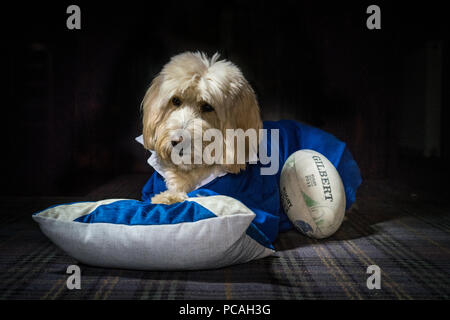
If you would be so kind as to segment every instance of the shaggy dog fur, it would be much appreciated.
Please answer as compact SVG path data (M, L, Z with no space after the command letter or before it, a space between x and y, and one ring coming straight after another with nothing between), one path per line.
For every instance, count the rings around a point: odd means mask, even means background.
M155 77L146 93L142 103L143 119L143 136L145 148L155 152L165 172L166 191L152 197L152 203L160 203L169 204L184 201L187 197L187 192L192 191L199 182L212 174L222 172L236 174L245 169L246 164L236 161L237 155L235 148L235 137L227 138L226 129L241 129L245 131L252 128L258 133L262 126L259 108L255 93L237 66L227 60L220 60L217 52L211 59L202 53L186 52L175 56L165 65L160 73ZM190 140L194 152L195 145L205 148L205 140L202 135L196 138L194 131L199 130L203 131L214 128L223 133L223 153L217 156L223 160L218 163L208 164L204 163L196 164L175 164L171 157L171 153L178 144L183 141L183 136L179 135L179 130L187 130L192 140L197 138L203 140L198 144ZM245 149L247 161L254 150L246 144ZM230 162L224 159L235 159Z

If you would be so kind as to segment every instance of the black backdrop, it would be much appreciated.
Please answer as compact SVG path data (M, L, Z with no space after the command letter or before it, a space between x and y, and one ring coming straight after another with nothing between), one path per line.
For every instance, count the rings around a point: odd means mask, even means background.
M441 167L448 159L448 38L448 19L442 5L428 1L422 4L406 1L393 3L373 2L381 7L381 30L368 30L366 26L366 9L372 2L349 3L341 1L327 3L322 1L177 1L167 0L140 2L95 2L80 1L55 3L35 2L1 4L1 61L3 98L2 103L2 195L43 195L82 194L106 180L123 173L152 172L146 164L147 153L133 140L141 130L139 104L150 81L173 54L189 50L201 50L211 54L217 51L240 66L257 93L264 120L294 118L324 129L347 142L366 179L393 178L411 177L411 169L423 172L449 172ZM67 30L66 25L66 9L72 3L81 7L81 30ZM427 153L427 149L438 137L437 146Z

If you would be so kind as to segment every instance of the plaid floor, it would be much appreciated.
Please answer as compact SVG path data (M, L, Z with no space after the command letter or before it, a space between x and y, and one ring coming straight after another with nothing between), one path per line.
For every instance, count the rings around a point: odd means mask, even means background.
M277 251L275 256L244 264L215 270L184 272L151 272L97 268L81 265L82 277L81 290L67 290L67 266L78 263L54 246L40 231L37 224L30 217L31 213L56 203L119 197L137 198L146 176L132 175L119 177L83 198L1 198L0 235L0 299L448 299L450 295L450 206L425 193L412 194L408 188L381 181L366 181L358 194L357 208L349 212L340 230L331 238L320 241L311 240L295 231L280 234L275 244ZM369 265L378 265L381 269L381 289L369 290L365 284L369 276L366 272Z

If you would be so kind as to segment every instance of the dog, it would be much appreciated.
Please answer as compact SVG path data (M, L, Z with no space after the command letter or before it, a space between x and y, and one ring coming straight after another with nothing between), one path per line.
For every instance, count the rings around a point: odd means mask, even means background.
M226 135L230 129L236 130L260 132L262 125L260 110L255 92L238 67L230 61L220 59L217 53L210 57L200 52L185 52L172 57L153 80L144 97L141 106L142 110L143 142L145 148L156 153L160 165L163 169L167 190L152 197L151 203L170 204L184 201L188 198L187 193L195 189L199 182L212 175L217 176L223 173L237 174L246 168L246 162L258 152L250 143L245 145L245 162L237 161L238 155L235 142L236 137ZM206 132L209 128L219 131L224 140L220 153L217 148L211 153L212 157L220 160L213 163L202 161L185 161L181 163L173 160L175 155L192 160L199 148L204 150L206 143L203 134L198 135L198 132ZM180 149L180 145L184 145L189 150Z

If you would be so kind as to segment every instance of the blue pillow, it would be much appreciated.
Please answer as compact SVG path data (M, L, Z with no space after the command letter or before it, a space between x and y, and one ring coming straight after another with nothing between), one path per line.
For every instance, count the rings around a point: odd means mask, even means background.
M255 214L238 200L223 195L211 195L191 198L184 202L171 205L164 205L126 199L111 199L94 202L82 202L54 206L33 215L33 219L38 222L43 233L59 247L74 258L85 264L104 267L147 270L185 270L217 268L265 257L274 253L272 245L265 235L252 223Z

